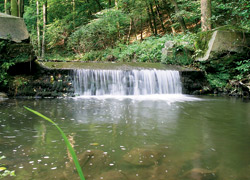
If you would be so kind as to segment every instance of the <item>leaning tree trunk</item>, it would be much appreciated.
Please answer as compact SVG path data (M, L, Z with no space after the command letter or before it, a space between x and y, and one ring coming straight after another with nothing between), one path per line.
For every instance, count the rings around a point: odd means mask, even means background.
M184 19L181 15L178 15L179 13L180 11L177 3L176 0L170 0L175 9L175 12L178 16L177 15L177 19L181 27L182 32L184 33L188 30L187 29Z
M211 0L201 0L201 25L202 31L204 31L211 30L212 26L211 28Z
M177 34L176 33L176 32L175 28L171 25L173 25L173 22L171 18L171 12L169 6L167 4L166 0L163 0L164 6L166 13L169 18L169 25L171 28L173 35Z
M165 29L163 21L162 14L160 13L159 2L155 0L154 1L156 6L156 10L160 21L163 32L165 32Z
M149 4L152 16L154 27L154 35L156 36L158 34L157 31L157 25L156 21L155 12L154 12L152 3L150 2Z

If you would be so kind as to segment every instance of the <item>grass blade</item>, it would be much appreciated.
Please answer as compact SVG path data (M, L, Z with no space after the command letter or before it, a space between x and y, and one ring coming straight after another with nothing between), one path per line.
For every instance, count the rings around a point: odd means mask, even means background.
M74 150L66 136L59 126L58 127L56 123L55 123L49 118L36 111L29 108L25 106L24 107L24 108L33 113L39 116L48 121L54 125L55 125L57 129L58 129L62 136L72 157L78 173L81 180L85 180L82 170L79 163L76 155Z

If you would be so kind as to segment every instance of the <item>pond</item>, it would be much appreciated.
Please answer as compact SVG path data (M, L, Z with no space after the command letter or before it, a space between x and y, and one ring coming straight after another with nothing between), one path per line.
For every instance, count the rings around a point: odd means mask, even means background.
M179 95L160 95L162 96L113 97L105 97L99 98L85 97L58 99L42 99L38 100L18 99L11 99L0 102L0 154L7 158L0 161L7 165L8 169L16 171L16 177L9 177L5 179L29 180L60 179L79 179L62 137L54 126L24 109L23 106L27 106L49 117L59 125L67 135L77 154L85 176L89 180L105 179L112 180L145 180L149 179L166 180L186 180L190 179L201 180L215 179L220 180L245 180L250 179L250 103L239 99L230 98L198 97Z

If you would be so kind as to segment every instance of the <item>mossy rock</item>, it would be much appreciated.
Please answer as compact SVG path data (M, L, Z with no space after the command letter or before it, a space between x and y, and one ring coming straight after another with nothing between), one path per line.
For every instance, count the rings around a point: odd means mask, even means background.
M221 55L231 53L243 53L249 50L250 44L250 33L247 32L243 30L240 30L236 28L234 29L230 27L222 27L209 31L198 33L197 38L195 42L196 52L195 51L196 60L200 61L204 61L213 59L220 58Z

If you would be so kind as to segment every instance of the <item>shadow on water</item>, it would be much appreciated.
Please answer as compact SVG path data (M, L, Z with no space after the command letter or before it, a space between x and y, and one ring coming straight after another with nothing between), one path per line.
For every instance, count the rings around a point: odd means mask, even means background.
M79 179L70 156L60 135L54 127L40 118L29 113L22 107L25 105L49 117L58 124L69 138L76 151L87 180L101 179L114 180L139 180L152 179L163 180L167 179L176 180L201 180L216 179L220 180L241 179L250 179L249 173L250 169L250 155L249 151L250 145L250 104L237 99L199 97L198 98L183 96L183 99L159 99L148 98L144 99L128 98L122 98L114 99L114 97L102 98L85 98L34 100L8 100L0 103L0 155L4 155L8 158L1 161L11 169L15 170L17 175L14 179ZM5 179L13 179L10 177Z

